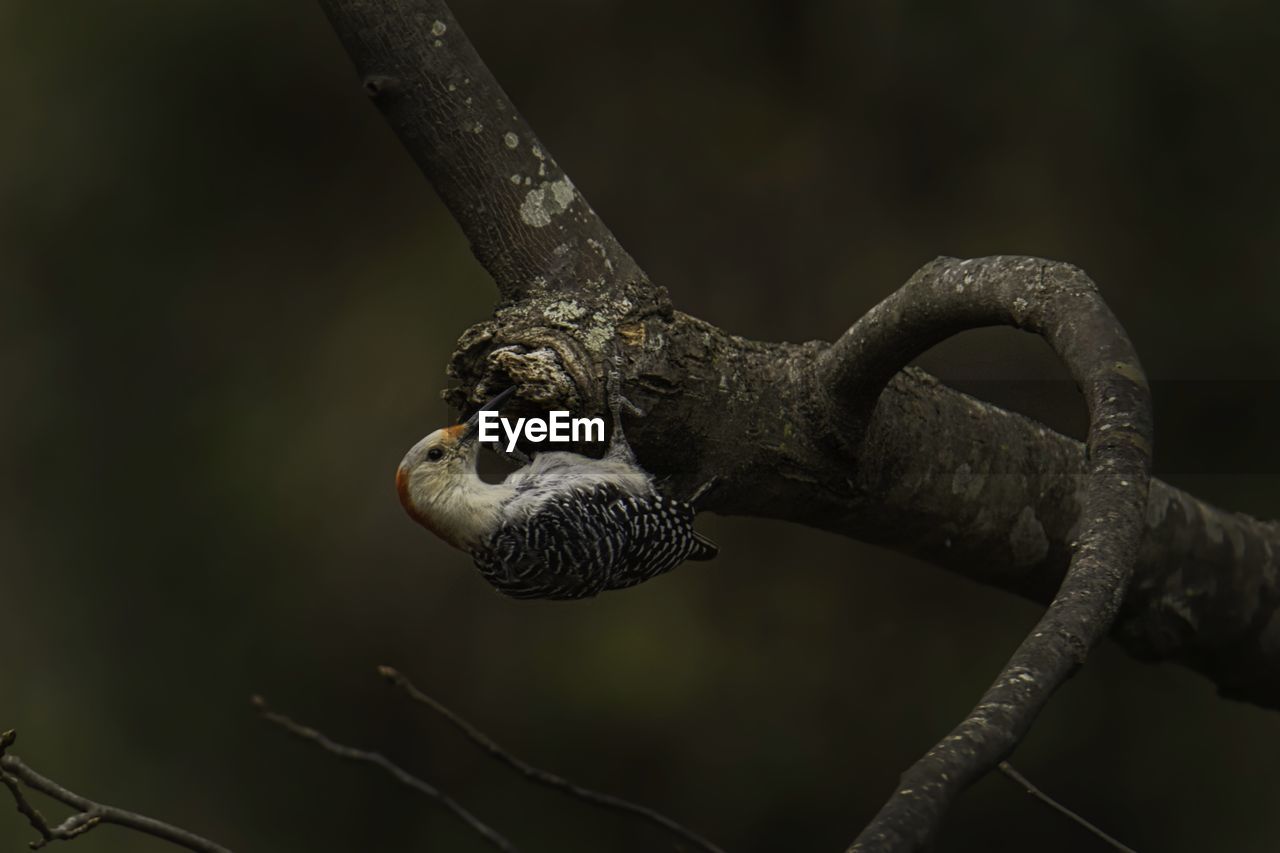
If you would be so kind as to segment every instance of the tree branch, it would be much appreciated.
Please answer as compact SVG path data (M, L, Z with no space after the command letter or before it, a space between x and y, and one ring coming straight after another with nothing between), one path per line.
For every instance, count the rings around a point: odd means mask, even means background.
M436 787L404 770L381 754L340 744L314 728L298 723L286 715L272 710L261 696L253 696L250 702L263 719L276 725L298 738L311 743L331 754L349 761L371 764L382 770L403 786L422 794L442 806L494 847L507 853L518 853L518 849L504 837Z
M387 118L466 234L479 261L492 275L505 302L560 292L578 297L594 293L613 303L625 289L639 311L668 306L665 291L653 286L541 143L479 57L446 3L428 0L321 0L321 5L356 66L367 94Z
M33 770L16 756L6 754L6 750L16 741L16 733L11 730L0 733L0 781L14 798L17 809L41 837L29 845L31 849L40 849L50 842L72 840L103 824L113 824L163 840L197 853L231 853L228 849L188 831L149 817L92 801L63 787ZM18 782L77 810L74 814L58 825L51 825L25 796Z
M1047 604L1064 578L1083 503L1085 447L1030 420L945 387L921 370L896 373L875 403L858 449L833 454L829 435L816 427L847 419L816 380L816 363L829 345L753 342L666 307L666 293L648 282L575 191L571 215L554 215L556 241L547 249L548 226L527 226L518 215L526 200L509 175L536 173L533 162L510 159L532 153L534 137L471 47L444 2L435 0L321 0L365 82L382 77L397 80L394 97L374 99L460 223L504 299L493 318L464 333L448 370L458 385L446 397L458 409L483 400L492 390L516 383L525 405L603 411L603 349L621 341L629 364L628 396L649 413L627 432L645 467L685 496L715 476L718 485L700 505L714 512L789 520L916 555L967 577ZM1224 695L1280 709L1280 527L1219 509L1157 480L1151 484L1136 572L1112 635L1140 659L1180 662L1212 678ZM471 118L503 131L459 136ZM522 141L515 150L497 142L509 129ZM457 94L464 79L488 95ZM431 35L436 20L444 24L446 39Z
M865 437L871 413L885 385L902 366L946 337L966 329L1001 324L1039 333L1062 359L1085 395L1090 417L1082 528L1062 585L1047 610L971 713L946 737L904 774L893 795L850 847L850 851L920 850L930 842L955 796L1002 761L1023 738L1048 698L1084 661L1089 651L1107 634L1130 580L1142 530L1150 470L1152 430L1149 390L1135 352L1123 330L1086 276L1074 267L1022 259L997 258L974 261L939 260L921 270L905 286L871 310L817 360L818 381L830 396L828 434L855 453Z
M1023 788L1026 793L1049 808L1066 817L1121 853L1137 853L1133 849L1122 843L1076 813L1064 806L1042 791L1006 761L999 764L998 769L1005 776Z
M1045 616L965 723L916 765L858 845L905 849L925 842L954 794L1010 751L1048 697L1117 618L1112 635L1137 656L1184 663L1211 677L1225 694L1280 709L1280 528L1216 509L1160 482L1149 483L1150 425L1145 383L1127 340L1083 273L1067 265L1027 258L938 259L832 345L750 342L669 308L666 297L637 270L557 167L546 183L526 183L510 153L532 136L501 93L441 0L322 0L335 28L401 139L452 210L503 296L493 319L464 332L449 368L458 385L446 398L461 408L513 383L524 406L602 410L601 365L617 345L627 365L627 395L650 413L627 432L644 466L680 496L715 478L702 507L716 512L788 519L913 553L970 577L1049 604ZM963 328L1005 322L1040 333L1067 362L1086 397L1092 419L1088 449L1031 421L945 388L925 373L901 367L927 347ZM486 119L517 138L513 148L485 135ZM481 80L478 100L457 93L458 74L466 85Z
M382 666L377 669L381 676L415 702L428 708L445 719L485 752L531 781L548 787L594 805L639 817L709 853L724 853L721 849L705 838L664 815L649 808L615 796L583 788L563 778L533 766L503 749L494 740L417 687L406 677L391 667Z

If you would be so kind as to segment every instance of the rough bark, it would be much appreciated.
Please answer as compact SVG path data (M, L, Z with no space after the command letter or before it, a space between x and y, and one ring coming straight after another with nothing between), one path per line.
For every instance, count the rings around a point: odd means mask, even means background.
M532 405L603 409L601 364L617 340L629 361L627 393L648 413L627 431L643 463L677 494L689 494L715 475L718 483L701 504L717 513L782 518L908 552L981 582L1046 603L1063 578L1080 519L1085 447L1032 421L948 388L921 370L905 369L893 377L874 405L862 441L837 453L815 426L840 421L825 393L818 393L815 365L829 343L752 342L670 308L666 291L650 283L575 188L560 204L549 185L566 179L474 51L446 5L438 0L323 0L322 4L371 95L456 218L500 289L496 316L464 332L449 369L456 383L447 398L461 408L515 379L522 399ZM1112 635L1141 659L1179 662L1202 672L1233 698L1280 709L1280 531L1274 523L1223 510L1157 480L1151 486L1136 573Z
M1091 288L1072 266L1030 258L938 259L834 344L757 342L744 339L672 309L667 294L647 279L536 139L482 63L442 0L321 0L367 88L454 215L500 288L496 316L464 332L448 370L457 384L446 396L462 409L513 383L524 406L602 411L602 364L617 351L624 357L628 396L649 414L627 429L642 464L682 498L714 480L699 506L719 513L783 518L916 554L955 572L1051 605L1040 627L1064 641L1038 647L1035 633L953 736L974 747L957 765L942 744L918 764L860 841L861 849L919 849L954 793L1013 748L1050 692L1078 663L1119 609L1111 635L1139 658L1180 662L1205 674L1228 696L1280 709L1279 532L1274 524L1219 510L1157 480L1146 490L1149 438L1141 408L1108 409L1144 383L1118 326L1102 337L1071 330L1111 328L1100 299L1062 307ZM1038 424L957 392L918 370L901 368L922 349L958 330L999 321L1043 333L1072 367L1093 416L1089 449ZM932 786L921 807L901 802L923 786ZM1114 374L1105 394L1094 383L1106 363ZM978 729L1000 714L996 735ZM1047 310L1041 297L1066 295Z
M934 344L964 329L997 324L1014 326L1041 335L1063 361L1083 392L1090 416L1087 469L1079 540L1072 552L1066 575L1048 608L971 712L945 737L903 774L893 794L855 841L849 851L917 850L929 845L954 797L1012 753L1054 691L1074 673L1111 626L1130 581L1142 532L1150 472L1152 433L1150 391L1130 340L1087 276L1073 267L1023 258L993 258L971 261L940 259L921 270L904 286L865 315L817 360L818 385L832 418L825 430L835 444L858 448L881 390L899 368Z

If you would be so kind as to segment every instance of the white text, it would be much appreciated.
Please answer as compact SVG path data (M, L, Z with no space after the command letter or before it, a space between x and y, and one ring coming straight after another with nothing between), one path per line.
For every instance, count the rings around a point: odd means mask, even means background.
M550 410L547 418L533 417L509 419L492 410L479 412L478 431L478 440L482 443L500 442L499 425L507 441L506 449L507 453L513 452L521 436L531 443L540 443L544 441L563 442L604 442L604 418L572 418L567 410Z

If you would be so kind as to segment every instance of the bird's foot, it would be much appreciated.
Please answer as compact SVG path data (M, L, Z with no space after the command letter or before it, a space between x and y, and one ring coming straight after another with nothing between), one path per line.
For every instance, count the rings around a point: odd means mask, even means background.
M612 365L606 373L606 387L607 401L611 415L616 423L620 423L621 412L624 408L631 414L638 417L645 417L645 412L633 403L622 394L622 369L624 365L623 357L619 354L615 354L612 358Z
M612 364L606 374L606 394L613 430L607 455L610 457L621 458L630 463L635 464L635 456L625 438L622 422L622 412L624 408L631 414L640 417L644 417L644 411L622 395L622 369L624 362L621 353L616 353L612 359Z

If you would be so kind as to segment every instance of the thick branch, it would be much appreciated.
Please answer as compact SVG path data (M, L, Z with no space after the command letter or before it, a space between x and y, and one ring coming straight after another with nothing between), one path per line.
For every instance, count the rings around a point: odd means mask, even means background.
M516 190L498 191L515 164L494 136L459 137L470 108L484 109L498 97L457 101L458 78L482 81L489 95L500 91L442 2L419 0L322 0L366 83L381 76L408 83L396 90L409 100L376 100L463 227L506 300L495 318L465 333L449 370L460 386L449 398L460 407L515 379L525 402L578 409L602 403L598 378L604 349L620 339L630 363L628 395L649 413L627 429L644 465L685 496L714 476L718 479L702 506L720 513L782 518L914 554L969 577L1047 604L1064 575L1080 518L1083 494L1084 446L1034 422L961 394L912 368L896 375L875 403L859 448L834 454L823 426L844 418L815 380L815 361L829 345L751 342L678 312L635 310L662 302L613 241L601 241L598 219L562 218L567 250L559 254L518 218L524 199ZM1216 509L1160 481L1152 481L1136 574L1112 634L1132 653L1145 659L1178 661L1206 674L1229 696L1280 709L1280 531L1275 524ZM604 245L609 264L594 266L592 238ZM532 134L517 116L513 132L532 149ZM527 287L526 273L542 276L556 288ZM435 19L456 37L435 45Z
M516 385L525 404L579 408L601 404L598 376L606 354L620 348L632 382L626 392L651 414L629 432L643 464L682 496L714 478L716 485L701 506L720 512L786 518L920 554L970 576L1051 603L1043 619L964 723L904 775L903 783L855 844L856 849L915 849L928 842L953 795L1012 751L1054 688L1076 668L1121 612L1115 635L1135 654L1190 663L1231 695L1280 708L1280 631L1276 526L1220 512L1158 482L1148 487L1151 437L1146 387L1127 339L1083 275L1069 266L1024 258L936 261L834 344L766 344L742 340L670 309L620 248L558 170L520 197L525 178L516 173L509 189L500 182L528 130L513 112L507 150L466 137L484 137L484 121L463 109L477 103L457 93L457 75L481 81L479 110L509 106L440 0L324 0L331 19L392 124L457 217L505 300L492 320L466 332L450 367L459 407L495 386ZM899 368L925 348L960 329L1005 322L1042 334L1069 365L1091 410L1089 450L1029 421L943 388L925 374ZM583 262L606 275L579 274ZM552 222L557 237L541 239Z
M33 849L40 849L50 842L74 839L103 824L112 824L160 839L196 853L231 853L228 849L186 830L143 815L95 802L71 791L33 770L16 756L5 754L6 749L17 739L15 733L11 730L0 734L0 780L14 799L18 810L41 837L29 845ZM18 782L76 810L76 814L53 826L26 798Z
M756 343L677 312L671 321L648 317L631 338L632 381L626 392L648 415L628 424L628 436L645 467L663 480L672 494L686 496L714 477L717 485L700 504L715 513L785 519L915 555L969 578L1047 604L1062 580L1079 527L1084 490L1085 446L1034 421L970 397L913 368L896 374L876 402L858 447L833 450L826 426L846 416L816 382L815 363L828 344ZM1280 528L1274 523L1219 509L1159 480L1152 480L1135 576L1112 636L1139 659L1182 663L1208 676L1226 696L1280 709ZM510 384L491 359L494 334L508 344L538 325L536 309L525 318L517 305L464 340L451 369L467 387ZM457 391L451 401L462 407L468 398Z
M366 92L386 117L468 237L477 258L491 274L506 302L541 295L600 296L612 302L625 295L638 312L668 307L665 290L654 287L545 149L477 54L443 0L322 0L323 8L360 74Z

